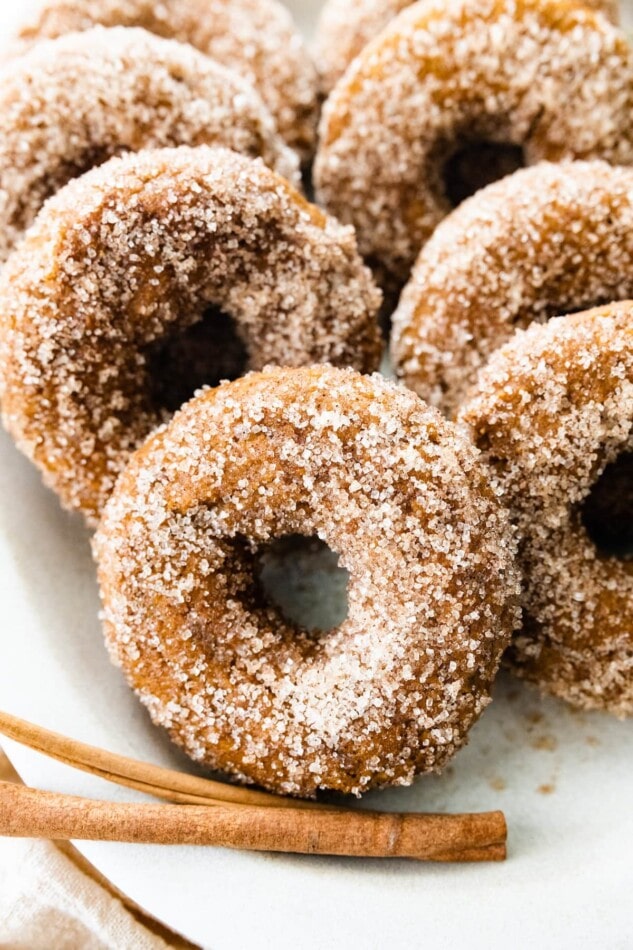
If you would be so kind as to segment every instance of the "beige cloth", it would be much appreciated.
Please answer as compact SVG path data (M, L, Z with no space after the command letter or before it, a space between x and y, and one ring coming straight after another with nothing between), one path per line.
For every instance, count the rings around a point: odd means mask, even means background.
M170 948L194 950L193 945L173 934L130 902L100 875L70 844L17 840L3 841L0 853L0 949L5 950L133 950L166 950ZM0 750L0 780L19 780Z

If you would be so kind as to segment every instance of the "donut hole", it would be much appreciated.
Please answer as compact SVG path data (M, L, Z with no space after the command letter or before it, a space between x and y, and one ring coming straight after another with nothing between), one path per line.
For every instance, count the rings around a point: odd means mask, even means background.
M633 453L626 453L606 468L602 475L583 504L582 519L586 530L601 555L629 561L633 559Z
M484 140L467 142L452 152L444 164L443 182L445 194L452 207L456 207L467 198L491 183L512 173L525 166L525 159L522 147L508 143L500 143Z
M154 408L172 413L176 411L193 396L196 391L204 386L217 386L221 381L236 379L246 371L248 362L248 354L244 343L237 332L236 324L232 317L217 307L209 307L198 321L185 329L180 328L151 344L146 350L145 357L151 392L150 397Z
M287 535L268 544L258 552L258 580L263 602L277 611L284 621L299 630L315 634L324 633L339 627L348 617L347 589L349 574L339 563L339 556L329 548L327 544L315 536Z

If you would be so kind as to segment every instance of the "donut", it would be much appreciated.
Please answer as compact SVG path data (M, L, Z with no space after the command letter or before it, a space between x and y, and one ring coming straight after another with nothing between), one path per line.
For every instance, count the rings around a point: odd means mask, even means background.
M401 11L412 5L411 0L326 0L319 19L315 47L315 58L319 65L322 76L322 86L327 94L331 91L344 74L351 63L362 51ZM617 0L584 0L585 5L601 12L614 22L619 21Z
M472 445L434 410L379 376L364 377L351 370L319 366L253 374L195 397L134 455L109 501L95 541L108 647L151 715L195 761L280 793L311 797L321 788L358 795L374 787L410 784L417 773L440 769L458 748L489 699L489 688L516 617L517 581L507 515L489 485L486 471ZM288 622L259 590L257 558L273 540L298 535L321 538L349 573L347 620L330 631L312 634Z
M103 0L44 0L34 18L22 28L12 48L19 53L45 38L54 38L69 32L82 31L96 25L107 26L140 27L160 36L190 44L219 63L242 75L257 91L270 110L285 141L306 160L311 157L315 146L318 111L318 78L316 69L287 9L275 0Z
M0 80L0 260L4 262L47 198L74 177L121 151L176 145L219 144L263 160L297 185L299 173L297 158L275 131L274 122L261 101L242 79L183 44L161 39L139 29L95 29L85 34L76 34L40 45L11 66Z
M225 346L227 320L252 369L269 364L304 365L324 361L372 371L380 359L381 343L375 316L381 297L358 254L353 233L307 203L293 187L262 163L225 149L203 147L138 152L115 158L70 183L45 205L35 224L0 274L0 397L5 425L67 507L82 511L93 524L129 455L148 434L199 387L226 377L216 358ZM184 368L186 378L170 380L169 375ZM174 365L170 355L174 345L179 352ZM185 357L198 351L198 359Z
M485 452L519 531L519 558L524 576L524 623L509 652L509 662L517 675L580 708L603 710L620 716L633 715L633 392L633 302L625 301L529 327L496 353L481 374L473 397L460 411L459 422L469 427L477 446Z
M495 350L511 339L515 330L556 315L633 297L633 170L596 161L559 164L543 163L520 171L481 190L443 220L421 252L393 318L391 350L398 377L425 399L450 414L463 403L480 370Z
M325 104L315 170L318 199L342 221L356 225L361 252L393 281L404 284L420 249L440 221L465 194L456 169L483 144L500 147L504 165L576 158L602 158L616 165L633 163L633 134L630 117L633 100L633 54L624 35L599 14L564 0L425 0L408 8L357 58Z

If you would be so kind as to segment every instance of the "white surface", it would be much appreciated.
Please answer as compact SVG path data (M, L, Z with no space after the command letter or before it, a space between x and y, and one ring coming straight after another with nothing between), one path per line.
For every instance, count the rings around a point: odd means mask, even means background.
M151 913L206 947L292 950L429 946L436 948L603 948L623 950L632 943L633 724L576 714L518 684L504 680L498 688L496 702L473 732L471 743L445 776L422 779L414 789L375 794L370 801L375 807L406 810L505 810L510 828L510 856L505 865L457 867L255 855L208 849L173 849L82 843L78 846L102 872ZM61 513L54 498L40 487L38 476L2 435L0 439L0 614L2 629L0 707L88 742L159 763L188 766L150 723L107 659L100 637L94 574L85 533L78 522ZM129 799L133 796L8 743L7 750L25 779L32 785L96 797ZM7 28L21 13L2 9L0 25ZM311 6L296 0L306 16Z

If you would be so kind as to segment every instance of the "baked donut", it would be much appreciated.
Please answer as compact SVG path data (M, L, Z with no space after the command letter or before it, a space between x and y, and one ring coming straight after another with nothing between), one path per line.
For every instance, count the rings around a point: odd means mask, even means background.
M326 93L330 92L346 71L350 64L375 37L390 24L391 20L406 8L412 5L412 0L326 0L320 16L317 31L315 57L322 75L322 85ZM617 0L584 0L585 5L601 12L614 22L619 21Z
M633 170L596 161L556 164L544 163L518 172L483 189L450 214L439 226L422 250L393 318L391 351L398 376L419 395L449 413L455 411L476 381L477 373L493 352L510 339L516 329L567 312L575 312L600 304L633 297Z
M359 256L353 233L304 200L293 187L262 164L225 149L202 147L140 152L112 160L72 182L47 203L24 241L11 256L0 277L0 397L5 425L67 507L80 510L94 523L131 451L198 387L226 377L220 358L228 320L251 368L272 363L294 365L329 362L373 371L380 359L381 343L375 317L381 298ZM171 381L173 345L187 376ZM174 401L173 390L185 389Z
M122 0L43 0L36 15L20 32L14 48L18 53L45 38L54 38L69 32L85 30L96 25L107 26L140 27L160 36L187 43L246 78L257 91L270 110L284 139L307 160L311 157L315 146L318 111L318 78L316 69L287 9L275 0Z
M408 8L356 59L325 105L315 170L318 195L323 204L342 220L356 225L361 252L396 282L405 282L419 250L455 201L464 196L456 170L471 150L492 143L527 165L542 159L602 158L616 164L633 163L633 54L624 35L599 14L564 0L425 0Z
M506 513L492 491L475 449L453 427L415 397L383 379L325 366L257 373L197 396L133 456L106 508L95 542L108 647L155 721L195 760L277 792L308 797L325 788L356 795L378 786L410 784L416 774L441 768L461 744L489 699L489 689L516 616L517 581ZM289 624L275 607L263 599L258 580L258 555L274 540L294 535L317 536L336 552L348 574L349 617L338 627L318 635Z
M276 170L298 184L299 169L295 154L283 143L265 106L245 81L184 44L161 39L140 29L95 29L86 34L76 34L41 44L11 66L0 80L0 261L4 259L32 221L46 199L70 180L114 154L128 150L175 145L219 144L264 160Z
M460 421L470 426L476 444L486 452L519 528L520 562L523 569L525 619L522 631L515 638L508 659L517 674L578 707L605 710L621 716L633 714L633 560L625 556L633 552L633 302L629 301L558 319L521 331L494 356L481 375L475 395L460 413ZM615 527L619 547L614 550L610 527ZM599 534L595 515L602 519Z

